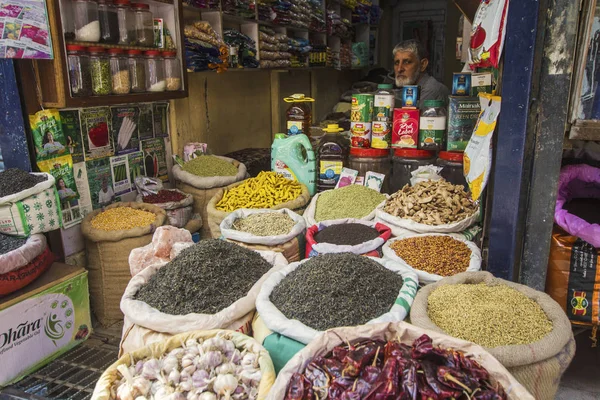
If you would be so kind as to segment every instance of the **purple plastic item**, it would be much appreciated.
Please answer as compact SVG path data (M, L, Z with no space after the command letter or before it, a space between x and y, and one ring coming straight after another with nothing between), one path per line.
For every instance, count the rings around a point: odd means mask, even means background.
M584 164L579 165L570 165L563 168L560 174L557 199L554 220L559 226L571 235L578 237L597 248L600 248L600 224L591 224L563 209L563 206L572 199L579 198L593 198L600 199L600 169Z

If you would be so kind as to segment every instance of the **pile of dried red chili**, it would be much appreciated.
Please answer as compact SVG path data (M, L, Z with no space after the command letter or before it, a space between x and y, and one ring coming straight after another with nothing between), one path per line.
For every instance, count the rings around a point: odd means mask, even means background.
M324 357L316 357L307 365L304 374L295 373L292 377L286 393L286 400L338 399L343 400L385 400L448 399L501 400L507 398L503 388L498 384L492 383L488 372L480 365L462 352L433 347L431 338L424 334L410 346L393 340L386 343L381 341L368 341L349 346L338 346Z
M148 195L143 197L143 203L150 203L154 204L156 203L179 202L187 197L183 194L174 190L161 190L156 194Z

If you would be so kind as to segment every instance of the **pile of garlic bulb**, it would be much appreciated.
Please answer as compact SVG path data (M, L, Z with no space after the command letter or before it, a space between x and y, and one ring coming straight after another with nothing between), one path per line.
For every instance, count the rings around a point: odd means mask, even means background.
M238 349L233 342L218 335L206 340L189 339L180 347L173 350L159 358L149 358L135 362L129 367L123 364L117 367L120 378L111 385L111 399L122 400L211 400L232 399L236 400L257 399L261 373L258 360L258 350Z

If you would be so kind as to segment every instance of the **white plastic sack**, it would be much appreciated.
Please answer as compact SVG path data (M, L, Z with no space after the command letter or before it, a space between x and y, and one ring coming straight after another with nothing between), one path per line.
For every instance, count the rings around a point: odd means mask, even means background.
M38 194L50 188L55 185L55 178L51 175L47 173L31 173L32 175L41 176L46 176L47 180L39 183L36 185L30 188L14 194L4 197L0 197L0 207L9 205L25 199L36 194Z
M203 177L196 176L183 170L179 165L175 164L172 169L173 174L176 180L192 186L198 189L209 189L227 186L239 181L246 179L247 175L247 171L246 167L243 163L239 163L237 175L233 176ZM219 156L214 156L232 163L236 160L227 157Z
M460 221L449 224L441 225L429 225L416 222L410 219L395 217L383 210L384 205L380 205L375 212L377 220L389 226L396 237L398 236L407 230L411 232L420 233L459 233L469 228L479 220L480 209L478 208L474 214Z
M481 270L482 259L480 250L476 244L472 242L456 236L458 235L434 234L407 234L405 235L391 240L386 243L383 248L383 252L384 258L401 264L415 271L418 276L420 284L425 285L434 283L444 278L444 276L433 274L414 268L405 261L405 260L398 256L391 246L396 241L413 237L438 236L449 236L467 245L471 252L469 265L465 272L475 272Z
M324 222L322 221L316 221L315 217L318 198L324 193L328 191L324 191L314 196L306 209L303 214L303 216L305 219L308 227L315 225L319 222ZM380 204L370 213L364 217L359 220L366 221L372 221L375 217L376 213L375 212L377 208L383 207L383 206L387 200L385 200ZM389 195L386 194L386 198L389 198Z
M312 245L310 253L314 252L318 254L335 253L340 253L347 252L359 255L368 253L381 247L386 241L381 235L381 231L379 236L376 238L357 245L339 245L328 243L311 243L309 237L310 233L307 234L307 244ZM330 226L336 225L353 223L368 226L374 229L378 223L374 221L366 221L349 218L350 219L327 221L317 223L318 231ZM310 256L308 253L306 257Z
M222 236L227 239L249 244L258 244L268 246L273 246L285 243L302 234L306 229L306 223L303 217L288 209L273 210L271 209L240 209L231 213L221 222L220 227ZM287 234L274 236L256 236L247 232L243 232L233 229L233 224L237 219L246 217L253 214L259 214L262 213L273 213L286 214L294 220L295 224L291 231Z
M46 249L47 245L46 237L41 234L34 234L28 238L24 245L7 253L0 255L0 275L16 270L30 263Z
M136 189L138 193L138 197L145 196L158 193L159 191L163 189L163 185L162 180L158 178L154 178L143 176L137 176L134 181ZM142 200L135 200L139 202Z
M256 308L267 327L272 331L288 337L305 344L310 342L322 333L308 326L297 320L289 320L270 300L270 296L275 287L288 275L310 259L290 264L274 274L265 281L256 300ZM377 262L386 268L402 276L403 284L396 301L390 311L366 323L371 324L385 322L395 322L404 320L408 314L418 288L418 276L413 270L395 262L372 257L367 258Z

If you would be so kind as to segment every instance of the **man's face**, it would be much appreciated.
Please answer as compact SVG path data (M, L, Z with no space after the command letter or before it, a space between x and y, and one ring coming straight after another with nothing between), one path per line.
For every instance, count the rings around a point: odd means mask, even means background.
M419 60L415 54L409 51L406 52L400 51L395 54L394 63L395 80L396 86L400 87L408 85L414 85L418 82L421 72L425 71L428 63L427 59Z

